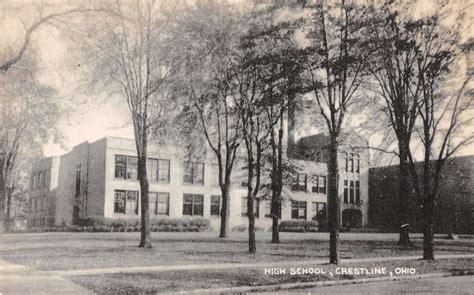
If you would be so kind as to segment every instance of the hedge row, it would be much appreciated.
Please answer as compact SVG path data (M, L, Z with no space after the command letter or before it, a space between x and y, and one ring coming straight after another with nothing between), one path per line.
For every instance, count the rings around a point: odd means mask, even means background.
M79 225L64 225L55 227L41 228L34 228L28 229L28 232L139 232L141 228L141 223L140 219L134 218L127 219L123 218L109 218L98 216L91 216L80 221ZM176 219L164 218L162 219L150 219L151 229L154 232L202 232L211 230L210 221L207 219L202 218L184 219Z
M317 221L295 220L288 220L284 221L281 221L279 227L279 231L282 232L317 232L318 230L318 223Z

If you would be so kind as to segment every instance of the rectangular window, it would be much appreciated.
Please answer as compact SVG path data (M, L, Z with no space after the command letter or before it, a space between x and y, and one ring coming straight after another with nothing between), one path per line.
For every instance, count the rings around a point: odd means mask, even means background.
M199 184L203 185L204 183L204 163L194 162L185 162L184 165L184 183L189 184Z
M115 155L115 178L121 178L126 179L126 174L127 160L127 156L119 155Z
M326 176L320 176L319 175L318 180L319 193L326 194Z
M120 190L115 190L114 197L114 213L125 213L125 207L126 207L125 203L126 191Z
M138 195L138 191L126 191L126 208L127 208L126 212L130 214L131 213L135 213L133 214L138 215L138 211L139 205L138 206L139 200Z
M76 168L75 185L75 196L79 196L80 195L81 185L81 164L76 164Z
M148 159L147 160L147 174L148 180L155 182L159 181L158 180L158 159L154 159L150 158Z
M170 160L164 159L159 159L158 162L158 178L159 182L164 183L169 183L170 181Z
M219 187L219 165L217 164L212 164L211 167L211 186Z
M46 172L48 171L43 171L43 177L41 186L44 188L46 187Z
M149 205L150 215L152 214L157 215L157 207L158 209L157 198L158 194L155 192L149 192L148 197Z
M126 169L127 173L127 179L137 180L138 173L138 158L136 157L127 156L127 165Z
M297 219L306 220L306 201L292 201L292 219Z
M350 181L350 191L349 189L350 197L350 203L354 203L355 202L354 197L354 191L355 193L354 186L354 181Z
M183 215L198 216L203 216L203 195L195 194L184 194L183 197Z
M356 203L359 204L360 204L360 181L355 181L355 187Z
M348 203L348 181L346 180L344 180L344 194L343 199L344 197L344 203Z
M169 193L160 193L162 192L158 193L157 206L157 214L160 215L169 215L169 204L170 200Z
M213 216L220 216L221 202L221 196L219 195L212 195L211 198L210 211L210 215Z
M354 154L351 154L349 160L349 172L354 172Z
M297 175L296 184L292 187L293 191L299 191L306 192L307 190L307 175L305 174L299 174Z
M248 216L248 212L247 197L245 196L241 198L241 216L243 217Z
M349 156L346 152L345 154L345 172L348 172L349 170Z
M359 155L357 155L356 162L356 173L360 173L360 159Z

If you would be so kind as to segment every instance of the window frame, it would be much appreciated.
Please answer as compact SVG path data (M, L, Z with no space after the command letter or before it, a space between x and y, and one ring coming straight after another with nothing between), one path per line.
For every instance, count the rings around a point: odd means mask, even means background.
M204 195L202 194L183 194L183 216L204 216ZM187 214L185 211L185 205L191 205L191 214ZM196 209L197 205L201 207L200 211L200 215L196 213ZM191 201L190 202L185 200L186 198L187 197L191 197ZM198 198L202 199L199 202L195 199L200 199Z
M220 211L221 213L222 203L222 196L220 195L211 195L210 200L210 216L220 217L221 216ZM217 214L215 214L215 207L217 204ZM217 203L216 205L215 200L217 197ZM213 212L214 210L214 214Z
M205 183L205 163L201 162L189 161L184 161L184 162L183 183L189 185L204 185ZM196 172L196 167L199 165L202 169L202 182L198 182L196 181L197 177ZM189 167L191 167L191 171L188 171ZM188 172L192 172L189 175Z
M307 220L307 202L305 201L300 201L292 200L291 207L291 219L294 220ZM300 218L300 209L304 209L304 218ZM296 211L296 219L295 216L295 209ZM304 205L304 206L301 205L305 204Z

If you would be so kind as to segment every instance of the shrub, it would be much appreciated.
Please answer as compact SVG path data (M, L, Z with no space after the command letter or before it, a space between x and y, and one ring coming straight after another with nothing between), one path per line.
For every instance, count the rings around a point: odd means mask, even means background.
M242 224L237 226L236 226L231 229L232 232L241 232L248 231L248 225ZM265 228L258 226L256 226L255 229L256 232L264 232L266 231Z
M314 221L298 220L285 220L287 221L282 221L279 226L279 231L282 232L317 232L318 230L318 222Z

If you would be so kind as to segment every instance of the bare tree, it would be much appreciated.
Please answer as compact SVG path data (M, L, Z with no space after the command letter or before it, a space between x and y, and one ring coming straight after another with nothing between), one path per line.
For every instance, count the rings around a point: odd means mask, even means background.
M314 95L317 105L317 110L323 118L329 135L328 188L328 225L330 233L330 263L337 264L339 260L338 252L340 217L340 200L338 190L338 150L345 117L367 72L369 59L375 49L370 40L370 24L376 21L374 15L372 7L358 2L341 0L336 2L320 1L313 7L314 13L311 19L311 30L308 37L312 44L307 48L310 58L306 66L309 78L308 88Z
M141 222L141 237L139 247L151 248L151 234L149 204L149 183L147 173L148 144L151 136L157 129L169 99L171 98L169 78L175 70L171 63L169 56L165 56L167 41L166 29L170 23L165 4L153 0L141 1L120 1L99 3L98 9L106 8L110 13L104 17L91 21L85 36L80 40L91 58L94 69L93 76L93 83L112 93L118 93L128 105L133 125L137 155L138 178L140 186Z

